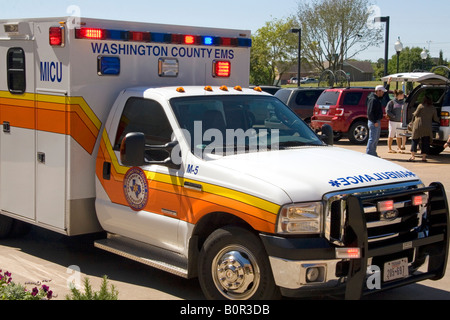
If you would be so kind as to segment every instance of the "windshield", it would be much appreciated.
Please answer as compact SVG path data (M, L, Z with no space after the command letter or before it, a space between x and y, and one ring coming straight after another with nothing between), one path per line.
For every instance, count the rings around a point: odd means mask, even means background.
M243 96L218 96L174 98L170 102L181 129L191 144L192 152L198 155L205 153L210 153L222 155L229 155L238 152L263 151L305 146L320 146L325 145L310 128L290 109L275 97L267 96L241 95Z
M317 101L316 104L319 105L336 105L340 94L340 91L334 91L336 90L328 91L325 90L320 96Z

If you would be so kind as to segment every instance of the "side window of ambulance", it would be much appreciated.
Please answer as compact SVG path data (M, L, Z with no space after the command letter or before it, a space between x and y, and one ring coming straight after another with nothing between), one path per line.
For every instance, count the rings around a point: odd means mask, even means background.
M8 88L11 93L16 94L23 94L26 88L25 67L25 51L21 48L10 48L7 53L7 78Z
M157 101L141 98L130 98L126 104L120 120L115 142L114 149L119 152L120 148L120 145L123 139L128 133L135 132L139 132L144 133L146 140L146 144L151 145L163 145L172 141L172 135L173 131L162 106Z

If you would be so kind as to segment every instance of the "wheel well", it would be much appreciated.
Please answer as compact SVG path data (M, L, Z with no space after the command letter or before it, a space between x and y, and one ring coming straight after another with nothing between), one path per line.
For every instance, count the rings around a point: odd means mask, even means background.
M350 130L350 127L354 125L355 123L360 122L366 122L369 120L366 118L357 118L353 120L349 127Z
M228 225L232 225L241 227L253 232L255 231L248 223L238 217L228 213L218 212L214 212L216 213L211 213L205 216L197 223L192 235L198 238L197 248L200 252L202 246L204 242L208 237L211 233L220 228Z
M189 278L197 277L198 273L198 265L197 263L199 254L204 243L211 233L218 229L229 225L238 226L255 233L257 232L247 223L243 220L231 214L222 212L214 212L205 216L199 220L195 227L191 238L189 242L189 258L188 262Z

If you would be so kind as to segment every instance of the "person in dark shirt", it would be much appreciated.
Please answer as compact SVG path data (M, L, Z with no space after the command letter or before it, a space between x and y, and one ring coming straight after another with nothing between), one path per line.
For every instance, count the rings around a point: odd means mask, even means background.
M367 110L369 133L369 137L367 146L366 151L367 154L378 157L377 152L377 147L381 132L381 120L383 117L382 99L387 90L384 86L380 85L375 88L375 92L371 93L367 101Z

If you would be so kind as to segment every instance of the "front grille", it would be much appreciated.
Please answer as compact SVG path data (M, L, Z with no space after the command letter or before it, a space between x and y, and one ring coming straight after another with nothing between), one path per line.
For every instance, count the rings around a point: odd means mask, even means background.
M325 215L325 237L332 242L340 246L349 245L351 237L348 233L346 226L348 224L347 205L347 197L351 194L360 197L362 212L367 230L367 240L370 247L376 246L378 244L384 244L389 241L408 241L417 236L421 231L422 222L426 213L427 207L426 203L419 205L414 205L412 199L413 192L409 192L420 187L413 183L399 185L393 188L380 190L368 189L358 190L345 194L332 194L325 197L326 204ZM378 204L386 201L392 201L392 206L387 210L380 209Z
M420 205L413 205L412 203L411 196L391 199L379 199L376 201L394 200L393 210L383 212L378 210L377 204L372 202L364 203L364 213L366 217L368 240L369 243L374 243L380 241L406 236L412 232L419 230L423 217L426 212L426 204Z

